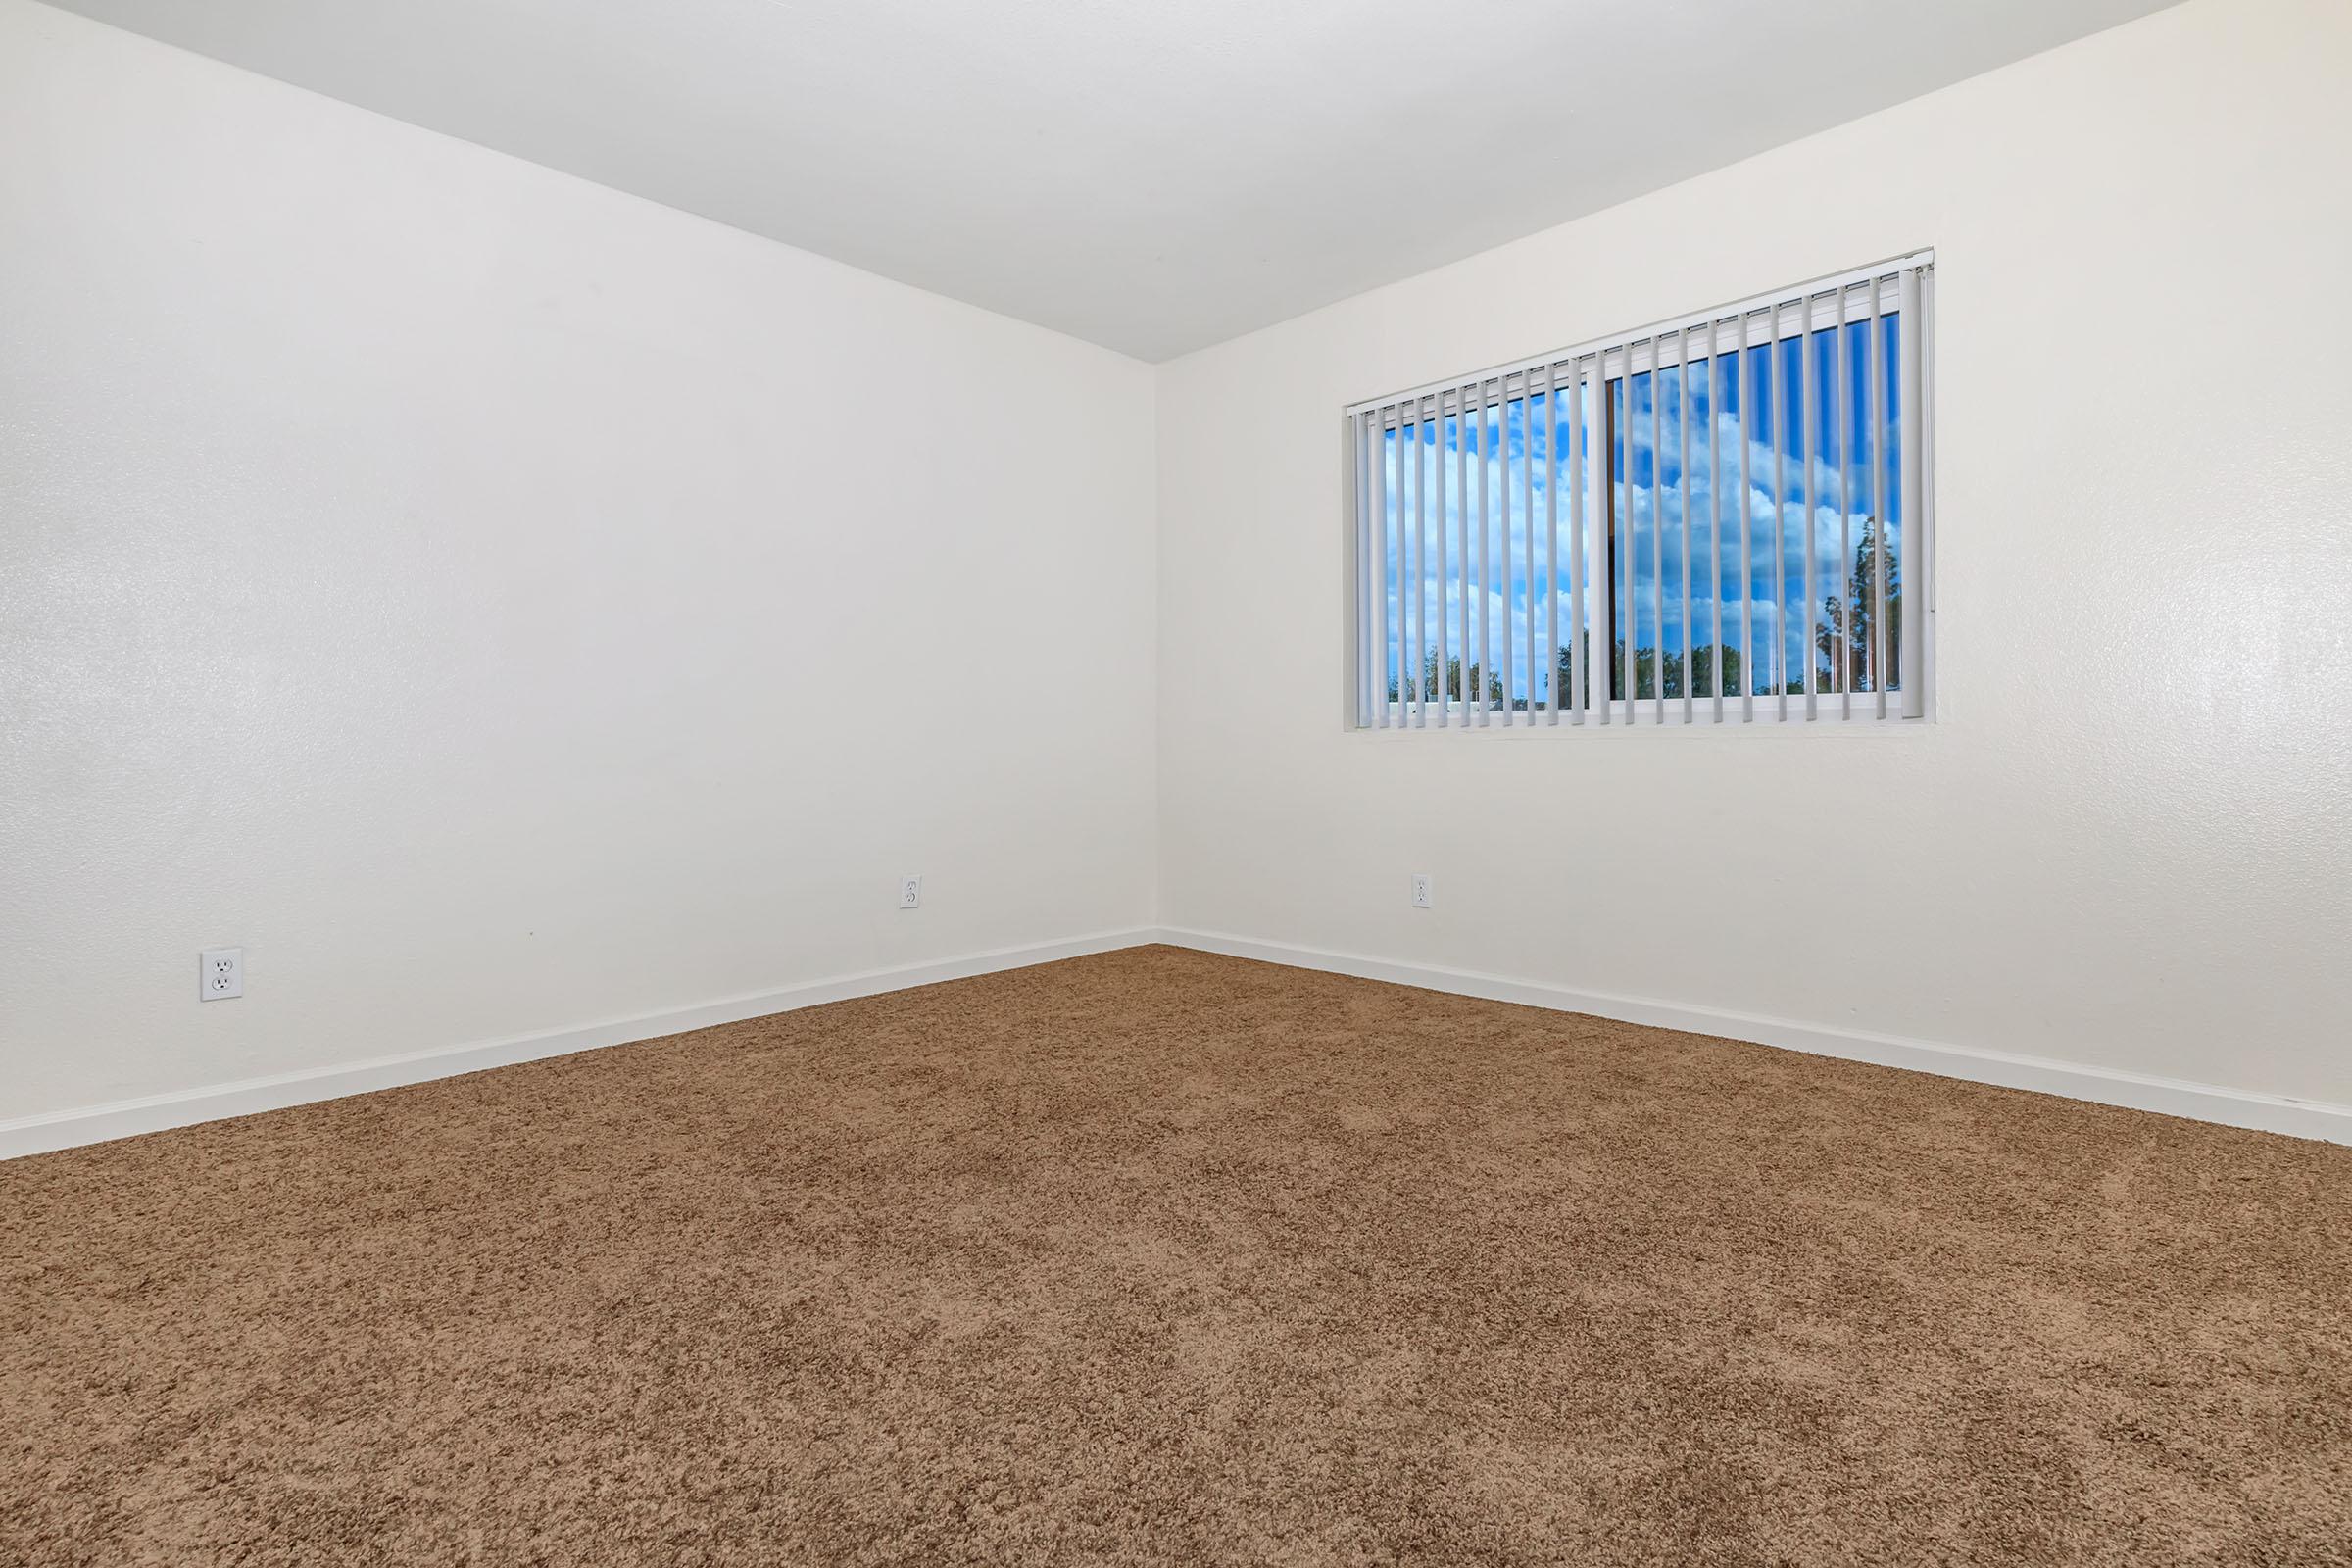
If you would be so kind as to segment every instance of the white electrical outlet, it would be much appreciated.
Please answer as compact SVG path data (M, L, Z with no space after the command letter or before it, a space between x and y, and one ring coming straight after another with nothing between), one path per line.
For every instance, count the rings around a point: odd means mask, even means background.
M243 988L242 948L202 950L200 956L200 1000L205 1002L241 997Z
M899 908L906 911L920 907L922 877L918 874L907 874L900 879Z
M1434 907L1433 878L1427 874L1414 874L1411 879L1411 906L1416 908L1429 909Z

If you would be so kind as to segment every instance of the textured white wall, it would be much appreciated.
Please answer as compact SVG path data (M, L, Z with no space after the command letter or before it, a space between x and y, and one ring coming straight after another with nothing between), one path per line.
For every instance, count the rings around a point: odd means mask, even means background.
M18 0L0 6L0 1118L681 1006L820 977L1143 923L1152 914L1152 371L1138 363ZM200 1005L196 950L245 945L247 996ZM894 910L900 872L926 874L925 908Z
M2335 318L2352 244L2352 7L2335 0L2199 0L1622 207L1162 367L1159 413L1162 918L1172 925L2300 1097L2352 1102L2352 378ZM1938 251L1939 723L1900 734L1694 731L1369 736L1341 731L1345 592L1338 412L1345 403L1928 245ZM1437 874L1437 910L1407 908L1408 873ZM1410 202L1365 221L1409 221Z
M2313 311L2352 244L2352 9L2319 0L2203 0L1693 182L1161 368L1154 560L1152 372L1103 353L26 4L0 0L0 1119L683 1005L836 974L1145 922L1171 924L2321 1099L2352 1102L2351 837L2352 382ZM1905 734L1625 733L1475 738L1344 735L1338 408L1346 401L1927 243L1939 250L1940 723ZM198 1005L195 949L245 944L249 996ZM899 870L928 875L919 916L889 907ZM1437 912L1404 908L1409 871L1440 876ZM2064 375L2020 369L2051 343L2074 356Z

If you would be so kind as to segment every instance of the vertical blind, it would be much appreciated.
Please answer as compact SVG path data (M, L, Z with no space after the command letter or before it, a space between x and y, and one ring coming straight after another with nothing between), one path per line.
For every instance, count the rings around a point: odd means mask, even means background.
M1931 254L1924 252L1753 300L1348 408L1350 503L1355 543L1356 722L1365 728L1908 719L1926 714L1926 545L1929 529Z

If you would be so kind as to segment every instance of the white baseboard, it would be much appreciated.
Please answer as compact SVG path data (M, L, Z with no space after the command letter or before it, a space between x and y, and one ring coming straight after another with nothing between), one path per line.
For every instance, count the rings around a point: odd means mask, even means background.
M2243 1090L1922 1040L1869 1034L1784 1019L1563 987L1432 965L1408 963L1202 931L1163 927L1158 941L1200 951L1457 994L1742 1041L2238 1127L2352 1145L2352 1105L2297 1100Z
M831 1003L1155 942L1257 960L1754 1043L2290 1136L2352 1145L2352 1107L1939 1043L1848 1031L1794 1021L1179 928L1139 928L855 974L619 1020L194 1089L0 1122L0 1160L452 1076Z
M1159 939L1154 928L1139 928L871 971L716 1001L690 1007L564 1029L222 1084L0 1122L0 1160L468 1073L505 1065L654 1038L814 1005L1146 944Z

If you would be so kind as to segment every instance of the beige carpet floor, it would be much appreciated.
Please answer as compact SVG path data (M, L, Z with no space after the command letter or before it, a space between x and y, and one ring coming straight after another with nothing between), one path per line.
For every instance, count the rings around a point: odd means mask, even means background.
M2352 1563L2352 1151L1696 1038L1152 947L0 1165L0 1561L9 1564L2119 1564Z

